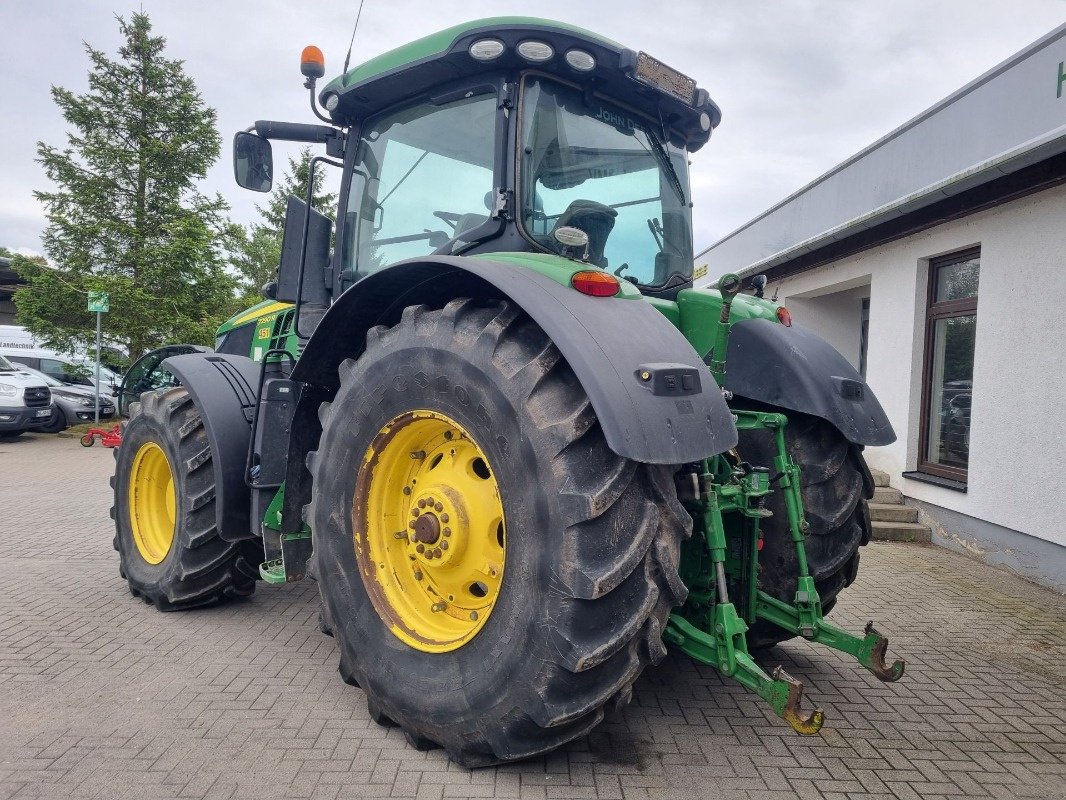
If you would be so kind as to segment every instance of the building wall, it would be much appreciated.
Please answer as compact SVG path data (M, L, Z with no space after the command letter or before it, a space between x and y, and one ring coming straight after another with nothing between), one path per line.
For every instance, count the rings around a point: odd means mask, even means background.
M830 311L844 296L817 304L817 297L868 282L871 299L867 381L880 399L898 435L897 443L865 451L871 466L885 470L906 496L1066 547L1064 484L1066 472L1066 427L1061 420L1066 398L1066 335L1063 306L1066 301L1066 187L1060 186L878 247L782 281L778 295L795 308L796 318L834 340L852 329L856 354L859 336L858 322L845 315L818 321L811 314ZM902 473L917 467L925 311L929 259L976 245L982 246L967 493L902 478Z
M814 331L834 347L858 370L860 359L860 336L863 299L870 296L870 275L862 276L863 284L853 288L843 288L833 286L800 295L792 294L779 298L780 302L788 308L796 323Z

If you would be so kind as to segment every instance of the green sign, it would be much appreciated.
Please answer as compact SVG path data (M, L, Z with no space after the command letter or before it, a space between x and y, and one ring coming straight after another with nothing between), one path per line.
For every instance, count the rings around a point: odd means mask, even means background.
M105 292L98 292L90 291L88 294L88 311L93 312L99 312L104 313L109 311L109 295Z

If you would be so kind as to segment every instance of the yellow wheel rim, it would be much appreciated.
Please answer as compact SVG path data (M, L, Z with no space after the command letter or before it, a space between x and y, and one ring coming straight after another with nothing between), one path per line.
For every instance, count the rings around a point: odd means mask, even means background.
M472 436L458 422L438 412L418 410L398 416L380 430L363 458L353 504L354 539L358 564L367 592L379 615L401 641L423 652L441 653L459 649L483 628L500 594L505 560L505 521L499 489L487 457Z
M164 451L155 442L147 442L138 449L134 457L129 480L129 511L133 540L141 557L150 564L157 564L163 561L171 549L174 537L176 513L176 496L172 469Z

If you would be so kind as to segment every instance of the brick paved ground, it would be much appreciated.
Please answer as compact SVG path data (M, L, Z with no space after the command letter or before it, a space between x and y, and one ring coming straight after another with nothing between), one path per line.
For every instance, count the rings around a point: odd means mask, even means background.
M749 693L683 658L672 657L642 678L630 707L583 740L545 759L471 773L448 763L440 751L419 754L396 732L370 722L361 693L338 680L334 643L317 631L314 585L261 588L250 601L213 610L163 615L131 598L119 577L107 512L111 451L80 448L74 440L30 437L0 446L0 797L110 798L408 797L429 798L804 798L1063 797L1066 791L1066 599L944 550L880 543L866 549L863 572L833 620L855 630L874 617L909 664L904 682L886 686L833 652L793 642L772 652L825 708L827 723L818 737L796 736Z

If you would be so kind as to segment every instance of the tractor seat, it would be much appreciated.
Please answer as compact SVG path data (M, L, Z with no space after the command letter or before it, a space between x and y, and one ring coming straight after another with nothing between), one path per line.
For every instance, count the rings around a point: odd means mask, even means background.
M456 223L453 233L452 238L455 239L461 238L463 234L476 228L487 222L488 217L482 214L468 213L460 216Z

